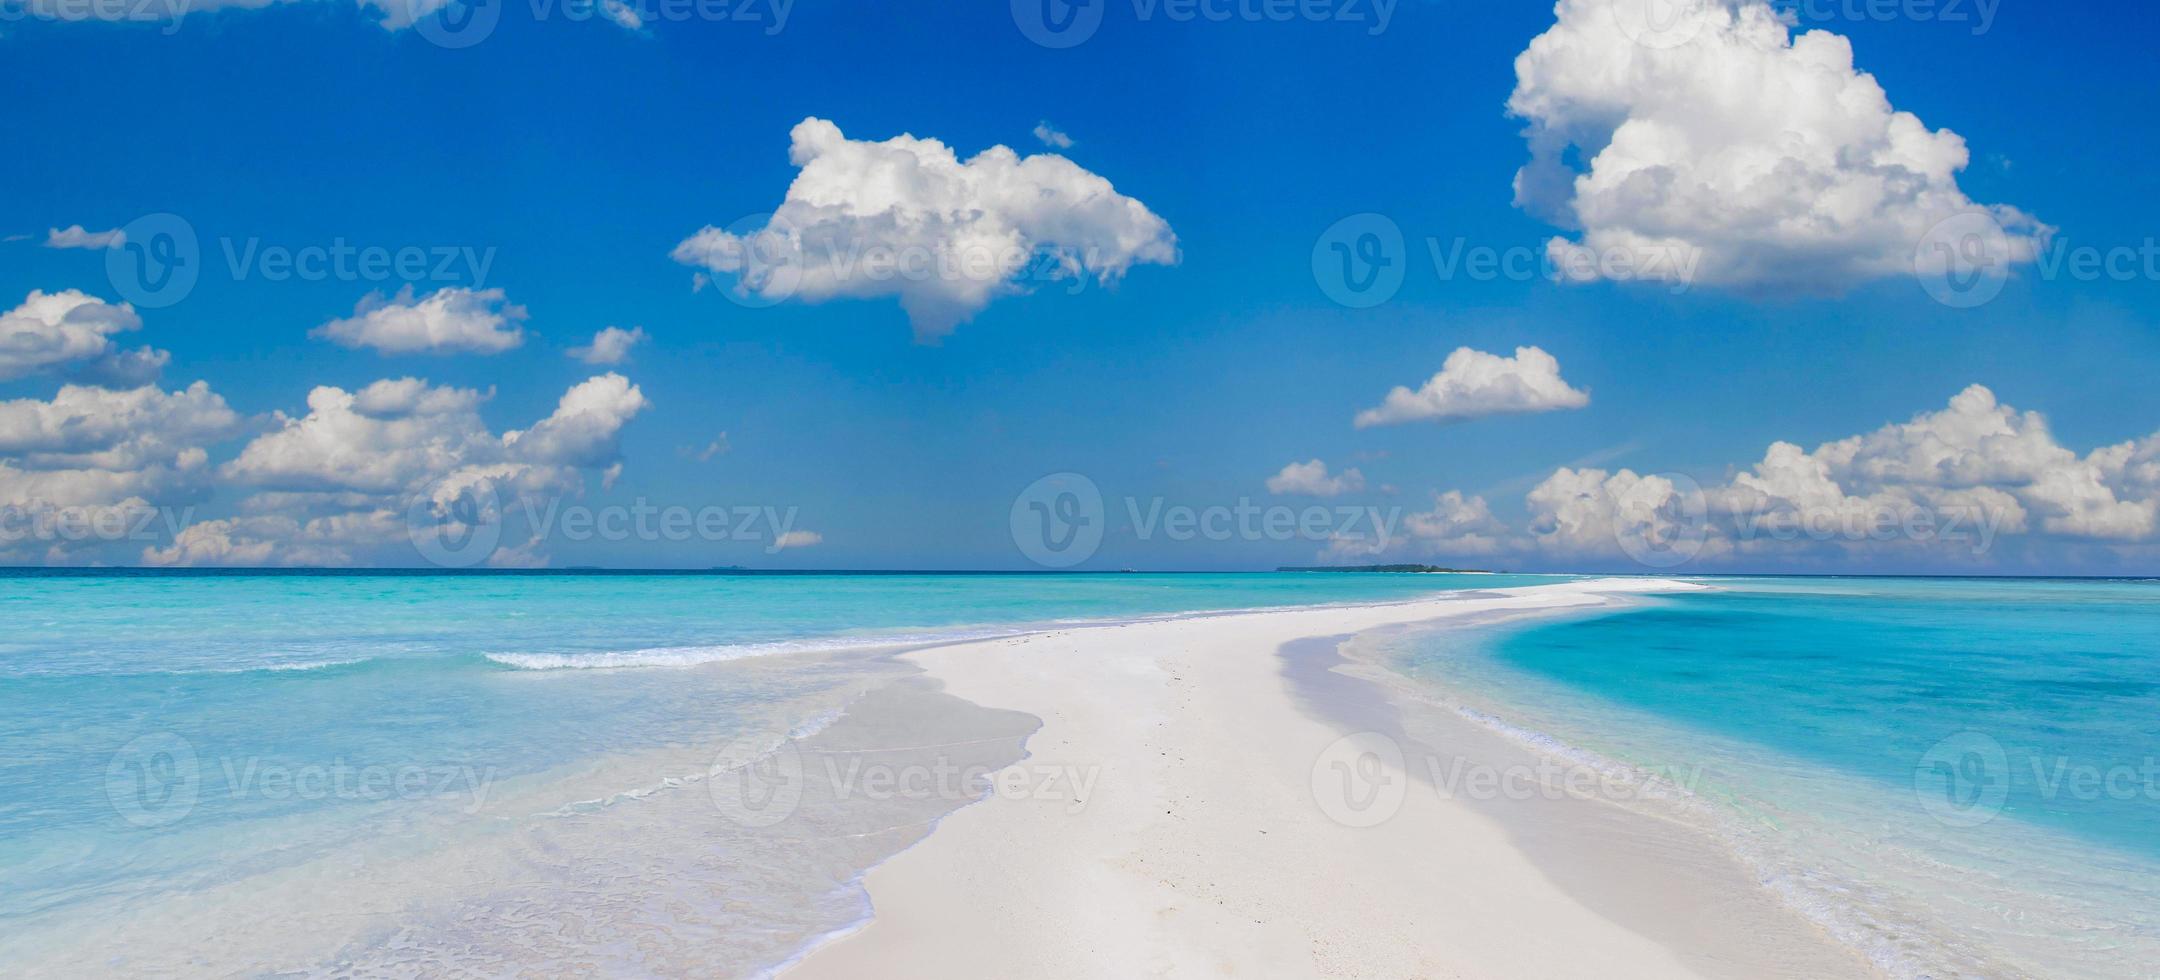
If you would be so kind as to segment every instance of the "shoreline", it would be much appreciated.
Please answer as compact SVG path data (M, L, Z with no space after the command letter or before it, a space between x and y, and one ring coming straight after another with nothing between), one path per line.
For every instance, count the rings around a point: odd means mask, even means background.
M947 645L902 654L948 693L976 704L1025 712L1043 720L1025 747L1030 761L1097 770L1095 792L1082 803L1000 793L946 815L931 834L862 874L872 918L775 968L785 977L1208 975L1383 976L1715 976L1791 962L1796 976L1873 975L1866 962L1707 851L1680 867L1650 818L1587 799L1538 808L1533 842L1511 814L1435 792L1401 750L1430 754L1430 730L1407 731L1384 686L1345 667L1332 639L1390 627L1603 605L1636 593L1702 588L1658 579L1605 579L1448 595L1388 604L1243 611ZM1481 742L1475 764L1521 765ZM1462 753L1460 731L1445 743Z

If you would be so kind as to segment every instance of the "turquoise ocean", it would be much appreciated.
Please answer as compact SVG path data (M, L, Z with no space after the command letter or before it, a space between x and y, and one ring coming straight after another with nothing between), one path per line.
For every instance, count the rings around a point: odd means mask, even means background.
M1473 718L1540 746L1678 780L1692 792L1658 814L1703 828L1732 848L1763 883L1894 976L2150 977L2160 970L2160 582L2116 580L1711 577L1712 591L1646 597L1590 614L1517 620L1474 629L1418 633L1390 643L1391 663Z

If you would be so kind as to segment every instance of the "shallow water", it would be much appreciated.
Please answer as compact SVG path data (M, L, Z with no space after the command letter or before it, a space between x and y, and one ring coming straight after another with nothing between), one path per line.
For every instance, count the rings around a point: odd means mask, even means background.
M1389 660L1464 714L1546 752L1586 754L1620 768L1674 775L1690 792L1653 808L1715 835L1775 893L1896 976L2145 976L2160 959L2160 778L2160 587L2144 582L2031 580L1715 579L1720 591L1643 599L1604 613L1524 620L1479 629L1429 632L1393 643Z
M1203 610L1413 598L1443 589L1552 581L1545 577L1385 575L192 575L4 573L0 591L0 867L0 973L62 975L117 968L140 974L318 972L437 974L449 964L544 964L550 972L757 974L865 912L852 878L988 788L959 771L1015 757L1030 720L945 699L885 650L1018 631L1056 621L1133 619ZM827 767L832 747L880 749L875 771L946 775L899 796L863 788L861 766ZM791 786L796 794L776 824L754 802Z

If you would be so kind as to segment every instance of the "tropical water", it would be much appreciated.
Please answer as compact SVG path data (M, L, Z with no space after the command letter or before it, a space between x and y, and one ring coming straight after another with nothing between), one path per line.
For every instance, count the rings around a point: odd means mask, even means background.
M1620 769L1669 775L1690 791L1656 808L1714 834L1774 891L1896 976L2152 976L2160 962L2160 582L2072 580L1716 578L1716 590L1644 599L1607 611L1420 634L1391 650L1398 669L1440 690L1465 714L1552 751L1588 753Z
M791 799L785 821L746 811L720 785L742 788L741 764L783 745L809 759L868 753L889 742L931 743L922 761L996 767L1016 759L1032 719L968 705L923 688L889 650L1078 621L1126 620L1206 610L1405 599L1445 589L1531 584L1551 577L1328 574L1152 575L82 574L0 571L0 974L438 972L448 961L483 973L487 963L567 971L757 974L863 915L859 871L924 834L937 817L986 793L980 779L913 799Z

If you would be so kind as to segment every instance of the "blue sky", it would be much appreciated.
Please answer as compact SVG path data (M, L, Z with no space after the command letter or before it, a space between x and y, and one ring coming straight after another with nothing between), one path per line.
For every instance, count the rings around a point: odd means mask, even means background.
M774 507L818 542L774 552L770 540L549 539L522 554L558 565L1036 568L1014 541L1014 498L1045 473L1082 473L1103 495L1104 542L1078 567L1241 568L1344 559L1309 535L1174 539L1130 527L1128 506L1376 508L1407 517L1449 489L1489 500L1499 545L1397 541L1378 556L1511 567L1642 569L1627 551L1534 544L1525 494L1560 466L1687 475L1714 492L1783 439L1806 449L1941 410L1968 384L2045 418L2054 440L2079 456L2160 430L2160 289L2148 274L2088 281L2021 262L1993 301L1967 310L1936 303L1911 274L1846 278L1797 292L1702 284L1443 278L1425 256L1425 240L1537 252L1562 229L1517 205L1510 184L1531 153L1509 105L1519 54L1557 18L1547 5L1399 4L1383 31L1364 22L1183 22L1116 0L1086 42L1058 51L1030 42L1007 4L794 4L777 30L770 7L749 6L750 23L648 18L640 31L511 2L484 42L452 50L337 0L310 0L127 25L11 16L0 30L13 152L0 155L0 234L30 236L0 247L0 309L39 289L121 302L100 249L45 247L50 229L117 229L149 213L179 214L202 242L201 280L115 341L169 351L162 390L205 380L243 421L205 446L213 472L308 403L310 389L410 377L494 394L476 409L493 433L529 427L586 378L618 371L649 403L609 438L575 453L577 506ZM922 343L891 296L740 306L669 253L697 230L775 209L794 178L789 131L808 116L832 121L851 141L934 137L967 158L993 145L1060 154L1161 218L1176 237L1176 264L1136 263L1114 284L1057 282L996 299L936 343ZM1987 25L1910 17L1803 21L1845 35L1895 107L1963 137L1972 155L1954 185L1974 203L2012 206L2056 229L2052 247L2139 248L2160 220L2146 46L2156 15L2141 5L2106 9L2107 31L2061 7L2003 3ZM452 248L492 256L483 282L463 267L413 288L498 288L527 312L520 346L494 355L378 352L310 335L398 277L279 281L256 266L234 278L224 248ZM2028 532L1973 550L1808 543L1692 560L1687 569L2155 572L2160 565L2144 531L2049 532L2044 507L2022 502ZM1460 347L1506 356L1525 346L1549 352L1587 407L1358 428L1351 421L1398 385L1418 388ZM1335 304L1314 279L1314 242L1339 218L1383 214L1407 239L1402 288L1370 309ZM264 485L214 473L170 497L195 520L264 512ZM1361 474L1365 488L1327 497L1269 492L1266 479L1310 459ZM264 560L413 564L395 540L310 551L277 545ZM165 541L57 549L33 539L14 561L135 561ZM596 368L565 354L611 324L646 332L625 363ZM0 379L0 399L53 399L64 370ZM1075 142L1053 151L1031 133L1045 120Z

